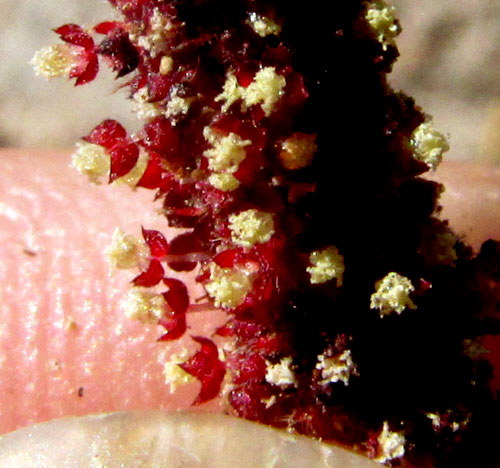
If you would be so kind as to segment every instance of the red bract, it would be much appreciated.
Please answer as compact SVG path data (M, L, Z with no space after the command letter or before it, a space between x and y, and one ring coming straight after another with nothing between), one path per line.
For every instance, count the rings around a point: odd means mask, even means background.
M157 341L170 341L178 339L183 336L187 328L186 323L186 318L185 314L178 314L172 311L165 314L159 321L159 325L161 325L167 332L160 337Z
M164 278L163 281L165 285L169 287L168 291L163 294L168 304L172 309L176 313L181 314L185 314L189 306L189 296L185 285L182 281L172 278Z
M186 332L186 312L189 306L189 298L186 286L179 280L172 278L164 278L163 281L166 286L170 289L162 295L164 298L171 310L166 313L165 316L160 319L159 324L167 330L167 333L163 335L159 338L159 341L168 341L180 338Z
M142 140L142 144L149 149L155 151L165 157L167 160L180 157L176 154L179 150L179 137L178 132L168 119L162 117L158 117L144 127L143 132L146 137Z
M179 365L182 369L193 376L201 382L201 389L197 397L192 405L198 405L216 397L220 391L222 382L225 374L225 365L219 358L217 347L214 342L207 338L200 336L192 336L193 340L197 342L201 345L201 349L187 361Z
M261 381L265 378L266 368L266 362L263 356L255 353L242 352L230 357L227 364L229 368L235 370L235 376L233 380L234 383L239 384L252 380Z
M189 232L178 235L171 240L169 253L173 255L177 255L181 256L186 254L203 251L199 237L199 233L195 232ZM196 266L198 262L179 261L175 261L168 264L171 269L175 271L192 271Z
M147 230L142 227L142 234L144 239L150 250L150 253L152 257L160 259L165 256L168 252L169 248L168 243L163 234L156 230Z
M106 38L100 43L96 50L96 52L105 57L108 61L113 71L117 72L117 78L122 77L136 69L139 64L140 58L136 49L130 41L128 33L125 31L117 24L115 28L110 30L107 34ZM105 29L110 25L106 25L106 27L101 28Z
M135 278L134 277L133 283L135 286L150 287L157 285L162 279L164 274L164 270L159 260L152 259L149 266L147 270L143 272Z

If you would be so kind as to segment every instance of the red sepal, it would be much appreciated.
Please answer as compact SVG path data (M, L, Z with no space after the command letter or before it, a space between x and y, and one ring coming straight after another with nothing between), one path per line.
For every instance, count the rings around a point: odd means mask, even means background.
M136 185L143 188L152 189L160 188L161 189L164 184L169 182L168 181L171 177L162 166L160 156L155 152L149 150L149 158L148 163L146 169L141 178Z
M111 166L109 180L109 184L118 178L123 176L130 172L136 164L139 156L139 149L136 144L132 143L122 142L124 143L115 145L109 152L111 160Z
M174 278L164 278L163 281L165 285L169 287L169 290L163 294L168 304L176 314L185 314L189 306L189 297L188 293L187 288L183 282Z
M162 279L164 275L164 269L160 261L156 259L152 259L147 270L143 272L135 278L133 280L133 284L136 286L151 287L157 285Z
M165 316L160 319L159 324L165 328L167 332L159 338L159 341L171 341L179 338L186 332L186 312L189 306L189 298L186 286L179 280L172 278L164 278L163 281L169 288L168 292L163 293L163 296L168 305L171 309Z
M74 24L66 24L61 26L54 30L60 37L64 42L74 45L82 47L88 51L92 51L94 48L94 42L91 36L86 32L78 25Z
M118 27L121 27L122 23L115 21L106 21L98 24L94 27L94 31L100 34L101 34L105 35L109 33L114 29Z
M159 324L168 332L159 337L158 341L170 341L175 340L181 337L185 332L187 327L185 314L176 314L171 311L159 320Z
M90 134L84 137L83 140L93 144L99 145L109 150L116 144L118 140L123 139L127 137L127 133L123 126L114 120L108 119L102 122L92 130Z
M201 382L201 389L197 397L192 405L198 405L203 403L216 397L220 391L222 382L225 374L225 365L219 358L217 347L214 342L207 338L199 336L192 336L193 340L197 342L201 345L201 349L187 361L179 365L182 369L193 376Z
M80 70L80 66L70 71L70 78L76 77L75 86L83 85L88 83L94 80L98 73L99 69L99 65L97 56L93 53L88 53L85 60L83 70Z

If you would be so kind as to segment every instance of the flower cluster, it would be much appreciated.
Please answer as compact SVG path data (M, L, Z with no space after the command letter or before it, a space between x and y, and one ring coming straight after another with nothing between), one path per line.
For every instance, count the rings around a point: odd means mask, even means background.
M465 355L462 342L485 334L492 322L498 328L498 317L490 313L498 302L500 247L490 242L477 257L437 217L440 185L421 176L439 163L449 144L410 97L392 90L385 78L398 54L394 39L400 30L393 10L382 1L342 0L332 3L314 0L306 5L280 0L110 0L121 20L103 22L88 31L71 23L56 29L63 42L34 55L35 70L49 77L66 75L78 85L93 81L100 61L108 64L127 88L143 128L132 136L115 120L105 120L81 139L72 163L93 182L124 183L155 191L170 227L183 229L169 240L159 231L143 229L141 241L118 231L108 253L119 268L138 268L126 306L128 316L163 327L162 342L184 337L193 305L186 285L168 273L195 271L206 292L207 306L226 310L228 322L211 337L192 336L201 349L192 356L177 355L164 372L172 378L171 389L193 377L202 382L196 405L220 395L224 381L231 380L227 397L236 415L352 446L383 462L428 452L454 467L454 459L466 460L474 441L483 436L493 400L487 394L488 366ZM447 438L436 415L456 414L466 413L470 424L452 426L461 436ZM222 338L233 342L221 352L217 344Z

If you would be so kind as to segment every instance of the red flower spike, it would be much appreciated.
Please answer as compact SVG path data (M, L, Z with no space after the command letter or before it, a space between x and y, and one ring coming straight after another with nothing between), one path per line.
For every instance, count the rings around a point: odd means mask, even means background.
M78 25L74 24L66 24L54 30L60 37L66 43L81 47L88 51L92 51L94 48L94 42L91 36L86 32Z
M111 159L111 166L109 180L109 184L120 177L124 176L132 170L136 164L139 156L139 149L136 144L123 142L122 144L118 144L109 151Z
M218 349L214 342L207 338L199 336L192 336L193 340L197 342L201 345L201 349L187 361L179 365L182 369L193 376L201 382L201 389L197 397L192 405L199 405L214 398L219 394L225 374L225 365L219 358Z
M160 259L168 253L169 249L168 243L162 233L156 230L147 230L142 227L142 235L144 239L150 250L151 256L155 258Z
M163 281L165 285L169 287L169 290L163 294L167 303L172 309L176 314L185 314L189 306L189 296L185 284L179 280L172 278L164 278Z
M149 266L147 270L143 272L135 278L133 279L133 283L135 286L150 287L157 285L162 279L164 275L164 269L159 260L155 259L152 259Z
M127 137L127 133L123 126L114 120L108 119L102 122L90 132L92 133L82 138L87 142L102 146L107 149L110 150L118 141Z

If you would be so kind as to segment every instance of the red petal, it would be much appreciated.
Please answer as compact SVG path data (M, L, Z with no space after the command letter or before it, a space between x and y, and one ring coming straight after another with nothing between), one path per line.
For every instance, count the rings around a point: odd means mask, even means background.
M156 230L146 230L142 227L142 235L150 250L151 255L156 258L161 258L165 256L168 252L169 248L168 243L162 233Z
M165 285L169 287L169 290L162 294L167 302L167 303L176 314L185 314L189 306L189 297L188 293L187 288L183 282L179 280L172 278L164 278L163 281Z
M126 138L127 133L123 126L114 120L108 119L102 122L90 132L92 133L82 138L87 142L99 145L109 150L116 144L117 140Z
M139 148L133 143L123 143L114 146L109 152L111 159L111 165L109 181L110 183L120 177L124 176L132 170L136 164L139 156Z
M143 272L135 278L134 278L133 282L135 286L151 287L157 285L162 279L164 275L164 270L159 260L152 259L149 266L147 270Z
M219 360L217 347L214 342L207 338L199 336L193 336L192 338L201 345L201 349L187 361L180 365L181 368L196 378L201 382L201 390L192 405L198 405L216 397L220 390L225 373L225 366L223 362Z
M77 79L74 86L82 85L90 82L94 80L99 70L99 65L97 55L91 52L88 56L88 62L83 72L78 74Z
M67 43L82 47L89 51L94 49L94 42L91 36L86 32L78 25L74 24L66 24L54 30L61 38L61 39Z

